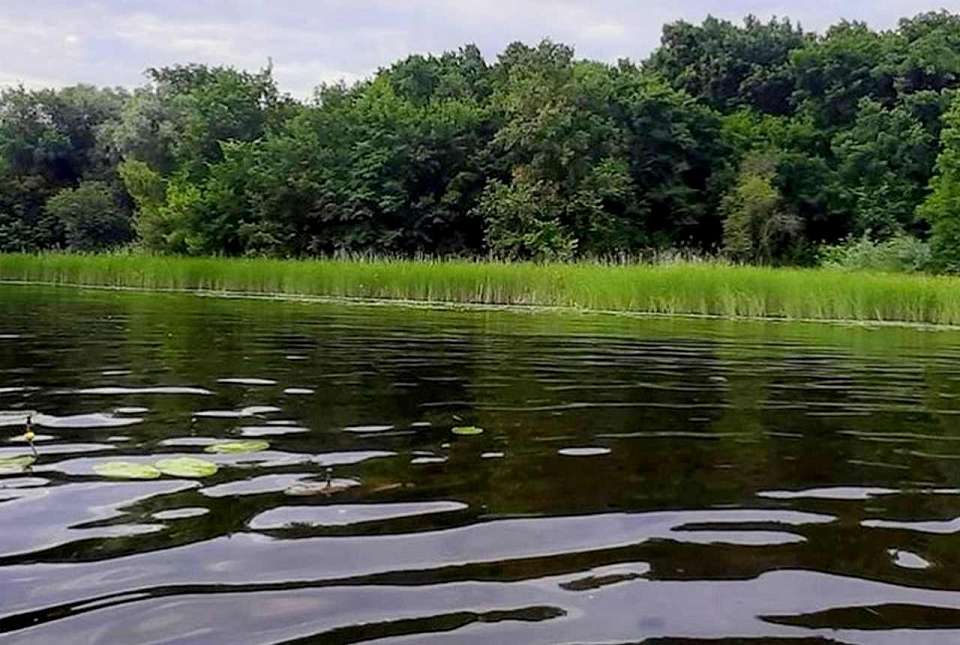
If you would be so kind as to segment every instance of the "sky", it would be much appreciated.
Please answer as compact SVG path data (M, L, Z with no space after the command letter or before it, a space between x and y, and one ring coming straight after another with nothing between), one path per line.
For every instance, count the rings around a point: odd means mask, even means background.
M0 85L23 84L28 87L60 86L78 83L132 87L144 83L145 68L192 62L257 70L273 60L274 74L282 91L306 98L320 82L355 81L411 53L439 53L475 42L490 61L511 41L537 42L546 37L574 46L579 57L613 62L623 57L642 61L658 44L662 25L680 19L699 23L708 14L736 21L751 13L760 17L786 16L817 32L842 18L862 20L878 29L892 28L900 17L942 8L960 12L960 0L845 0L490 0L1 0L0 15Z

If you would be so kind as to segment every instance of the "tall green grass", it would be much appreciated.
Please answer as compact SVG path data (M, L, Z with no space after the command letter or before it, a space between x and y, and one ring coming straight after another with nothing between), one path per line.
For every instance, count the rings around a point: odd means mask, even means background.
M456 303L574 307L589 310L744 317L920 323L960 325L960 278L818 269L780 269L693 262L656 265L584 263L564 264L499 263L452 260L332 259L302 261L258 259L189 258L137 255L0 254L0 280L157 290L193 290L258 294L417 301L427 303Z

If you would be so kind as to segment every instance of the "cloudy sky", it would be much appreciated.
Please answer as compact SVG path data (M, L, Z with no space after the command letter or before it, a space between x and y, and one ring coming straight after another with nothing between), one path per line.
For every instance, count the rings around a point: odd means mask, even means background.
M410 53L438 53L473 41L491 60L511 40L535 42L546 36L575 46L580 57L613 61L624 57L642 59L657 45L662 24L678 19L698 21L709 13L736 21L749 12L762 17L789 15L808 29L820 30L841 18L864 20L876 28L893 27L899 17L943 7L960 12L960 0L845 0L460 0L2 0L0 8L0 85L57 86L79 82L132 86L142 83L145 68L185 62L199 62L257 69L273 58L275 74L283 90L306 97L317 84L342 79L352 81Z

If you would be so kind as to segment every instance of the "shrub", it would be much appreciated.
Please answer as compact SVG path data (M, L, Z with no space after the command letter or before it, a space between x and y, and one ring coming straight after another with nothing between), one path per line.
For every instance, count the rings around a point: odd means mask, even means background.
M130 241L132 234L129 218L119 205L111 189L104 182L90 181L81 183L78 187L62 189L47 200L45 210L48 215L57 219L63 223L66 241L69 248L81 251L94 251L118 246Z
M492 253L498 257L511 260L565 260L573 257L577 247L577 240L561 222L567 206L553 187L545 182L528 183L520 182L508 185L495 181L485 189L476 212L483 218L486 228L486 241Z
M868 270L892 272L918 272L930 269L932 256L930 244L907 234L900 234L881 242L873 241L866 236L840 245L822 247L820 253L821 265L828 267L855 270Z

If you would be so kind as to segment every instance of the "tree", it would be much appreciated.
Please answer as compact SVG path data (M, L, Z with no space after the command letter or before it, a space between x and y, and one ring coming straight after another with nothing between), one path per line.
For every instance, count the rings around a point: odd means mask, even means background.
M932 261L935 267L943 271L960 272L960 100L955 100L951 108L944 116L944 128L942 134L941 150L937 160L935 175L931 182L931 193L917 213L931 224Z
M46 202L46 213L63 223L68 248L80 251L98 251L125 244L132 238L132 232L128 216L119 205L113 192L107 184L97 181L81 182L78 187L61 189Z
M492 253L498 257L510 260L567 260L573 257L577 247L577 240L561 221L567 206L555 187L545 182L516 182L508 185L495 181L486 188L476 210L486 224L486 241Z
M896 83L899 93L908 94L925 90L939 91L955 87L960 80L960 16L943 11L923 13L913 18L900 20L897 32L901 42L902 59L898 62Z
M766 264L782 259L798 241L802 227L801 221L786 209L781 195L774 185L776 158L769 153L752 155L744 160L736 184L723 200L722 210L725 215L724 228L724 252L732 259L739 262Z
M627 256L655 249L726 250L743 262L807 262L816 257L815 246L839 244L854 235L868 245L907 235L923 242L935 221L944 221L934 203L949 194L948 111L960 92L960 16L941 10L902 20L895 30L876 32L860 22L841 22L817 37L787 19L760 20L749 16L740 25L709 17L697 25L680 22L665 26L661 46L640 66L626 60L614 64L578 59L570 46L548 40L532 45L513 43L489 64L474 44L438 55L411 55L354 84L322 85L310 101L298 102L279 92L269 67L255 72L193 64L147 70L147 84L130 92L81 86L56 90L0 90L0 251L30 251L102 245L93 203L133 229L142 248L161 253L289 256L298 257L344 252L414 255L496 255L521 258ZM931 183L939 144L943 143L941 170Z
M794 80L788 67L791 52L805 47L811 38L788 20L773 19L765 23L752 16L745 18L743 27L709 16L698 26L680 21L664 27L660 48L654 52L647 64L675 87L703 100L715 109L729 111L746 106L771 114L788 114L791 110L791 99L794 89Z
M86 179L115 183L115 157L102 138L102 133L118 116L126 97L125 92L80 85L56 90L28 91L21 87L0 91L0 230L0 250L34 250L64 246L64 224L45 210L46 203L59 190L72 187ZM119 206L125 208L122 197Z
M913 218L917 207L924 198L936 157L935 142L920 122L903 107L885 109L873 99L862 99L856 120L850 128L839 133L834 139L833 150L838 162L838 177L847 207L853 213L854 225L852 233L858 237L868 234L876 239L884 239L905 231L918 232Z
M894 34L873 32L865 23L844 21L829 28L826 33L809 46L792 52L790 66L797 87L793 99L796 105L813 117L817 127L829 130L849 125L856 117L861 99L869 97L885 105L890 105L896 97L895 84L898 40Z

